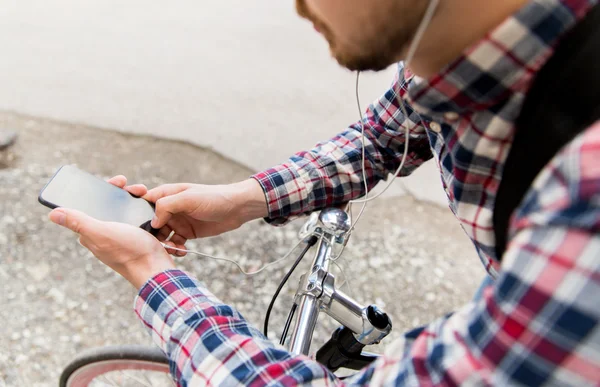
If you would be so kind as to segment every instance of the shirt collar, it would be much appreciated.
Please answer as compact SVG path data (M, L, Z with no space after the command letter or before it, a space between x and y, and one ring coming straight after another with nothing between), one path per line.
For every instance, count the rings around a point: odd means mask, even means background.
M410 90L407 97L412 105L420 112L434 118L448 112L464 113L486 109L498 104L515 93L527 93L533 76L546 62L553 53L553 47L562 36L596 4L598 0L533 0L512 16L507 19L482 39L464 51L460 57L447 66L438 74L428 79L418 79ZM405 76L412 77L408 71Z

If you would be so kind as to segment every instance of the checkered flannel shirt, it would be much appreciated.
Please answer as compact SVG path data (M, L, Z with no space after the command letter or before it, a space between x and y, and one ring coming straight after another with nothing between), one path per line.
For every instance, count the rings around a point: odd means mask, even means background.
M594 6L597 0L533 0L483 38L437 75L425 80L414 77L400 65L391 89L370 106L364 118L366 126L366 173L370 188L397 168L403 152L405 124L410 130L408 161L401 175L407 175L432 156L437 161L450 206L472 240L486 268L496 280L480 301L471 303L388 346L384 356L352 378L341 381L312 359L293 355L268 340L232 307L224 304L199 283L181 271L166 271L154 277L141 289L134 308L156 342L171 359L171 372L181 385L421 385L599 385L600 376L600 122L590 127L559 152L540 174L510 221L510 240L501 264L495 255L491 213L522 103L534 76L552 54L556 41ZM283 224L291 217L363 196L360 124L356 123L332 139L317 145L314 149L296 154L287 162L255 176L265 190L272 223ZM408 118L399 110L398 97L408 104Z

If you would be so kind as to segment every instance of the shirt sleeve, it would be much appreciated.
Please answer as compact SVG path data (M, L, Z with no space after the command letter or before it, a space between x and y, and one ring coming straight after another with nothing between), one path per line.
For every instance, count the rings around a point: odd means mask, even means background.
M443 318L427 326L408 347L402 341L386 349L386 355L361 375L347 382L355 384L411 386L428 385L567 386L594 386L600 379L600 309L597 302L600 291L600 163L600 122L567 146L540 174L511 221L511 238L502 262L500 274L494 284L486 288L481 299L462 308L448 318Z
M295 154L287 162L264 171L253 176L261 185L265 193L269 211L268 221L276 225L285 223L289 217L306 213L329 206L345 203L365 194L362 169L362 155L361 122L359 121L328 141L317 144L313 149ZM406 126L410 134L409 149L406 162L400 175L404 176L408 175L424 162L431 158L432 154L428 138L419 116L407 102L405 105L408 117L404 116L399 104L407 89L413 81L413 76L400 65L395 78L389 90L379 99L369 106L363 118L365 133L365 174L369 189L396 171L400 164L404 151Z
M235 308L226 305L208 291L196 280L181 271L170 270L157 275L146 283L140 291L134 305L136 313L152 336L154 342L163 350L170 360L170 372L180 386L212 385L234 386L238 385L263 386L284 386L308 384L319 381L326 385L336 385L336 379L326 368L306 356L293 356L282 347L266 339L258 330L251 326Z

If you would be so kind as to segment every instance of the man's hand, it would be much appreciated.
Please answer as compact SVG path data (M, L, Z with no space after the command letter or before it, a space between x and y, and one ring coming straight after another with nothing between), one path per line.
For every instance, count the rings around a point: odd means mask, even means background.
M80 243L91 251L97 258L127 279L134 286L138 289L150 278L161 272L175 267L172 259L158 240L144 230L127 224L99 221L81 212L74 210L60 208L52 211L49 216L52 221L71 230L80 235ZM144 194L147 190L141 185L126 187L126 179L122 176L118 176L108 181L121 188L125 188L134 195Z
M252 178L239 183L224 185L172 184L160 186L149 191L142 197L148 201L156 203L156 215L152 222L152 227L160 229L158 240L165 240L173 230L175 234L171 240L179 248L185 248L186 240L218 235L222 233L236 229L248 221L268 215L266 199L263 191L259 183ZM178 256L186 253L177 253Z

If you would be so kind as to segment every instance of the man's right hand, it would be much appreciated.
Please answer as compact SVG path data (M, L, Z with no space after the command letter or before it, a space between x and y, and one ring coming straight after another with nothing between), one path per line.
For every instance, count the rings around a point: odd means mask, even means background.
M160 229L158 240L165 240L172 231L176 233L170 240L179 248L185 248L186 240L218 235L222 233L236 229L248 221L263 217L268 215L267 205L264 193L259 183L254 178L237 183L226 185L204 185L183 183L162 185L147 192L143 198L156 204L155 216L152 222L152 227Z

